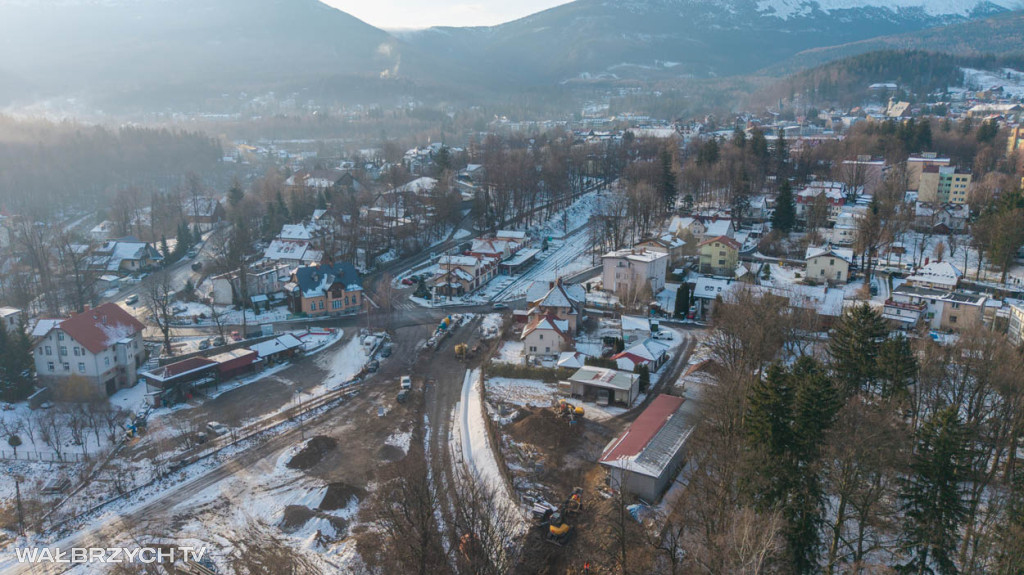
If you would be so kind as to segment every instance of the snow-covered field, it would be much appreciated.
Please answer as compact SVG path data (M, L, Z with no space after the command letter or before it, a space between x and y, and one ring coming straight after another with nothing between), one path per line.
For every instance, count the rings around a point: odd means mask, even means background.
M507 403L525 407L547 407L555 403L557 387L540 381L532 380L493 377L486 380L485 385L487 397Z
M499 363L522 364L524 361L523 353L524 349L524 345L522 341L514 340L507 340L502 342L497 352L492 361Z
M987 90L996 86L1003 86L1004 95L1011 98L1024 98L1024 72L1008 68L1004 68L998 71L982 70L970 68L962 68L964 75L964 84L966 88L973 90Z

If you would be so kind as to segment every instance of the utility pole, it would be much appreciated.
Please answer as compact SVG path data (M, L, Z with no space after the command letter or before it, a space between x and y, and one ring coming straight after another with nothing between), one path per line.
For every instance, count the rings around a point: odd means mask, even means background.
M14 475L16 491L16 501L19 525L19 533L23 536L25 535L24 516L22 502L20 494L20 482L22 479L20 475Z

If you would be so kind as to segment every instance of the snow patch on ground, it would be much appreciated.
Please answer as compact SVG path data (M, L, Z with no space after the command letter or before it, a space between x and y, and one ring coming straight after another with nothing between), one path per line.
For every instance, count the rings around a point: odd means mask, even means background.
M486 384L487 398L525 407L535 406L547 407L555 403L556 386L539 381L533 380L502 378L487 378Z
M398 432L393 434L386 439L384 444L402 449L403 453L407 453L410 446L412 434L411 432Z
M323 355L317 359L317 365L329 372L329 376L324 380L323 385L329 388L343 383L351 379L360 372L368 360L366 353L359 337L353 337L342 349Z

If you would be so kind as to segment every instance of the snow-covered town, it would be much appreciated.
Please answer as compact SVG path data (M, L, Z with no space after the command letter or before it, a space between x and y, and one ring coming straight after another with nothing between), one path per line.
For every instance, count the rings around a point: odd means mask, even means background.
M252 0L252 6L57 1L48 13L32 3L0 1L0 33L12 48L27 45L31 22L53 17L63 54L80 72L40 58L42 74L0 53L0 574L15 574L607 574L1024 573L1024 66L1024 11L1009 2L694 2L564 3L504 24L391 30L343 13L340 2ZM121 70L101 95L77 84ZM157 54L174 82L152 80ZM79 46L79 18L94 52ZM190 30L187 42L164 30Z

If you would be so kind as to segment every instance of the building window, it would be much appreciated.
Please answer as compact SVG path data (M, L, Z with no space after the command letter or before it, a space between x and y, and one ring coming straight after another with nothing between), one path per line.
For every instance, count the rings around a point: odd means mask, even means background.
M332 309L337 309L341 308L341 300L333 300L331 305Z
M55 368L54 362L50 361L47 365L48 365L48 371L52 372L56 369Z
M85 373L85 363L83 362L79 362L78 365L78 369L79 373Z
M57 333L58 341L64 341L64 334L63 332L59 332Z
M70 371L70 367L69 363L65 362L63 362L62 365L64 371Z
M543 340L543 334L539 334L539 340Z
M530 352L536 352L537 349L536 346L531 346L529 349Z
M79 350L80 349L76 346L74 346L73 349L73 355L77 357L80 355Z
M110 357L108 356L109 357L105 357L105 366L108 366L109 368L110 362Z
M950 318L950 323L954 323L953 324L957 323L957 316L953 315L951 315Z
M68 355L66 346L60 346L60 354L61 356L65 356Z
M49 346L45 346L45 351L47 356L52 355L52 348Z

